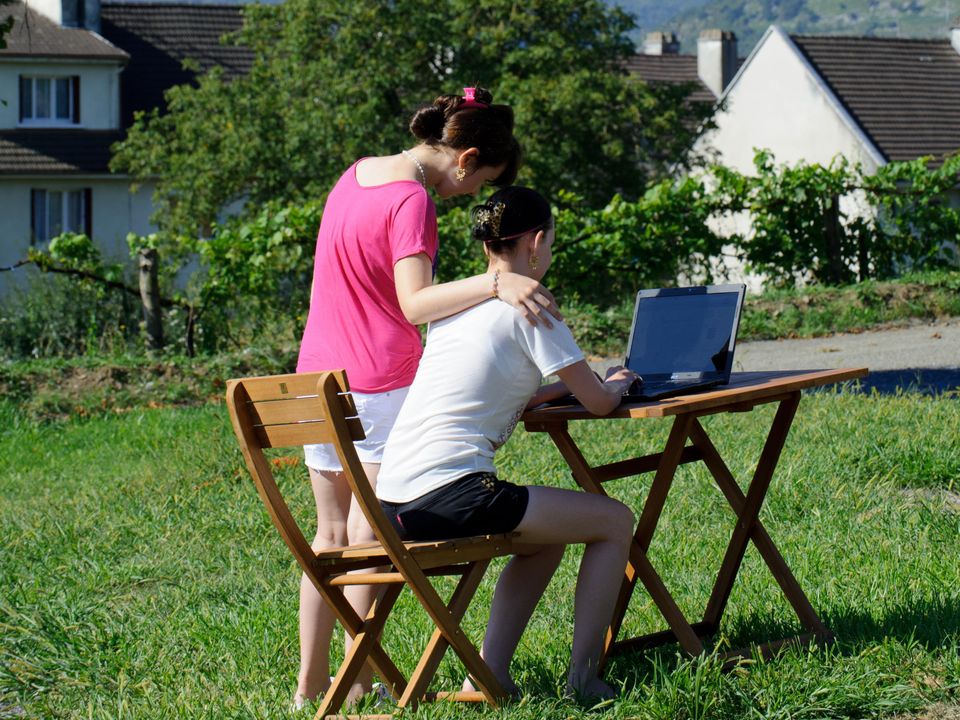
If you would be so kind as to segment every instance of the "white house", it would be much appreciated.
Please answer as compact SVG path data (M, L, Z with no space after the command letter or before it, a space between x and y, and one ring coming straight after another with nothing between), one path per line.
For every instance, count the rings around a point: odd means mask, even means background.
M722 164L747 173L753 168L754 148L771 149L777 161L791 164L799 162L828 164L837 154L863 165L867 173L890 161L905 161L929 154L939 159L960 149L960 28L951 29L950 40L788 35L776 25L768 29L721 96L726 107L715 116L717 128L699 140L718 151Z
M91 236L106 258L127 259L126 234L152 232L152 186L147 182L132 194L130 177L109 173L110 147L123 137L137 111L163 106L163 92L172 85L191 82L196 74L181 65L188 58L197 62L201 72L215 64L224 66L228 76L246 72L252 56L248 49L220 44L221 36L240 27L240 9L235 5L206 5L88 0L31 0L0 8L0 18L12 14L15 23L0 54L0 268L24 259L30 246L41 244L63 231L83 232ZM0 294L25 274L26 270L0 273Z
M715 115L716 129L699 138L697 151L711 147L720 163L744 173L753 173L755 149L770 149L777 163L829 163L838 155L861 165L868 174L890 161L906 161L929 155L937 165L946 155L960 151L960 28L952 29L948 40L789 35L777 26L769 27L720 97L724 107ZM855 210L856 198L844 198L840 206L846 211ZM728 262L732 277L741 277L739 265ZM960 205L960 193L953 191L949 201ZM733 220L742 232L745 217ZM746 279L756 289L758 277Z

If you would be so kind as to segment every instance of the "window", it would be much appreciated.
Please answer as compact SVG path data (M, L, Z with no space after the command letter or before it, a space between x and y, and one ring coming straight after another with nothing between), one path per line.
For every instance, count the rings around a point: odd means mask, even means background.
M31 189L31 227L33 242L45 242L65 232L83 233L91 236L91 188L73 190L57 190Z
M20 120L22 124L51 126L80 124L79 108L79 76L55 77L38 77L20 76Z

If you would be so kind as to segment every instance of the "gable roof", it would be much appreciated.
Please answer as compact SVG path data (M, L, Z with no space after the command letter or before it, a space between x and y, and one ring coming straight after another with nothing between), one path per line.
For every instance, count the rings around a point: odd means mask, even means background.
M789 36L792 41L871 141L889 161L912 160L927 154L940 158L960 149L960 55L947 40L929 40L824 36Z
M48 174L53 175L76 174L104 174L108 172L111 145L122 138L123 133L116 131L89 131L61 129L0 130L0 175L19 175Z
M683 83L692 83L694 88L687 100L691 102L715 103L718 99L701 80L698 73L697 62L697 57L693 55L667 54L659 55L636 54L627 61L625 66L627 70L649 84L666 83L678 84Z
M7 47L0 50L0 60L7 58L40 57L51 58L109 60L124 64L129 58L128 54L96 33L82 28L70 28L64 27L17 0L10 6L0 6L0 21L12 16L15 24L5 38Z
M121 76L121 124L128 127L136 111L165 107L163 92L171 86L195 81L196 73L183 69L182 62L189 59L197 62L202 73L214 66L224 67L227 77L245 74L252 64L253 52L248 48L222 44L221 37L242 28L242 9L236 5L146 3L142 2L103 2L101 9L101 33L111 42L129 53L131 59Z

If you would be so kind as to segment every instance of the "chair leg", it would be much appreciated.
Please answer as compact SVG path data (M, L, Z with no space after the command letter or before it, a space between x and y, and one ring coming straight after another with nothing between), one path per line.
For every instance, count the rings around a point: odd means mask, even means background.
M406 689L397 706L402 708L409 707L414 710L425 695L430 682L435 674L449 644L439 629L435 629L419 662L411 676ZM453 621L459 624L469 605L480 583L490 561L484 560L473 563L463 575L453 593L447 606Z
M363 628L363 622L346 599L341 588L330 586L327 581L328 575L310 578L324 599L330 606L338 620L353 639ZM371 647L369 660L375 671L390 688L394 695L402 693L406 686L406 679L379 644L378 644Z
M326 693L316 716L317 720L341 708L354 681L375 647L385 654L379 640L385 623L401 592L403 584L387 585L375 600L359 630L353 637L353 642L343 661L331 686Z

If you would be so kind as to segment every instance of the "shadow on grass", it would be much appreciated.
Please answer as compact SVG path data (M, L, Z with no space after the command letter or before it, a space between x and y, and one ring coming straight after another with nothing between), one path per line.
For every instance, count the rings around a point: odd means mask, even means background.
M960 636L960 600L952 597L934 601L923 599L876 614L857 609L841 609L821 613L821 619L834 635L836 650L842 655L856 655L868 646L890 639L906 644L918 644L928 650L942 648L948 639ZM793 637L805 633L799 623L789 623L768 614L753 614L724 625L719 635L706 639L707 652L715 650L721 653L733 649L747 648L760 643ZM653 649L635 652L612 658L608 670L608 679L631 688L649 681L658 670L669 672L677 668L687 660L675 643Z
M960 367L956 368L910 368L890 370L871 371L867 377L855 383L844 384L845 391L869 395L875 391L883 395L894 395L901 393L917 394L934 397L960 398Z

